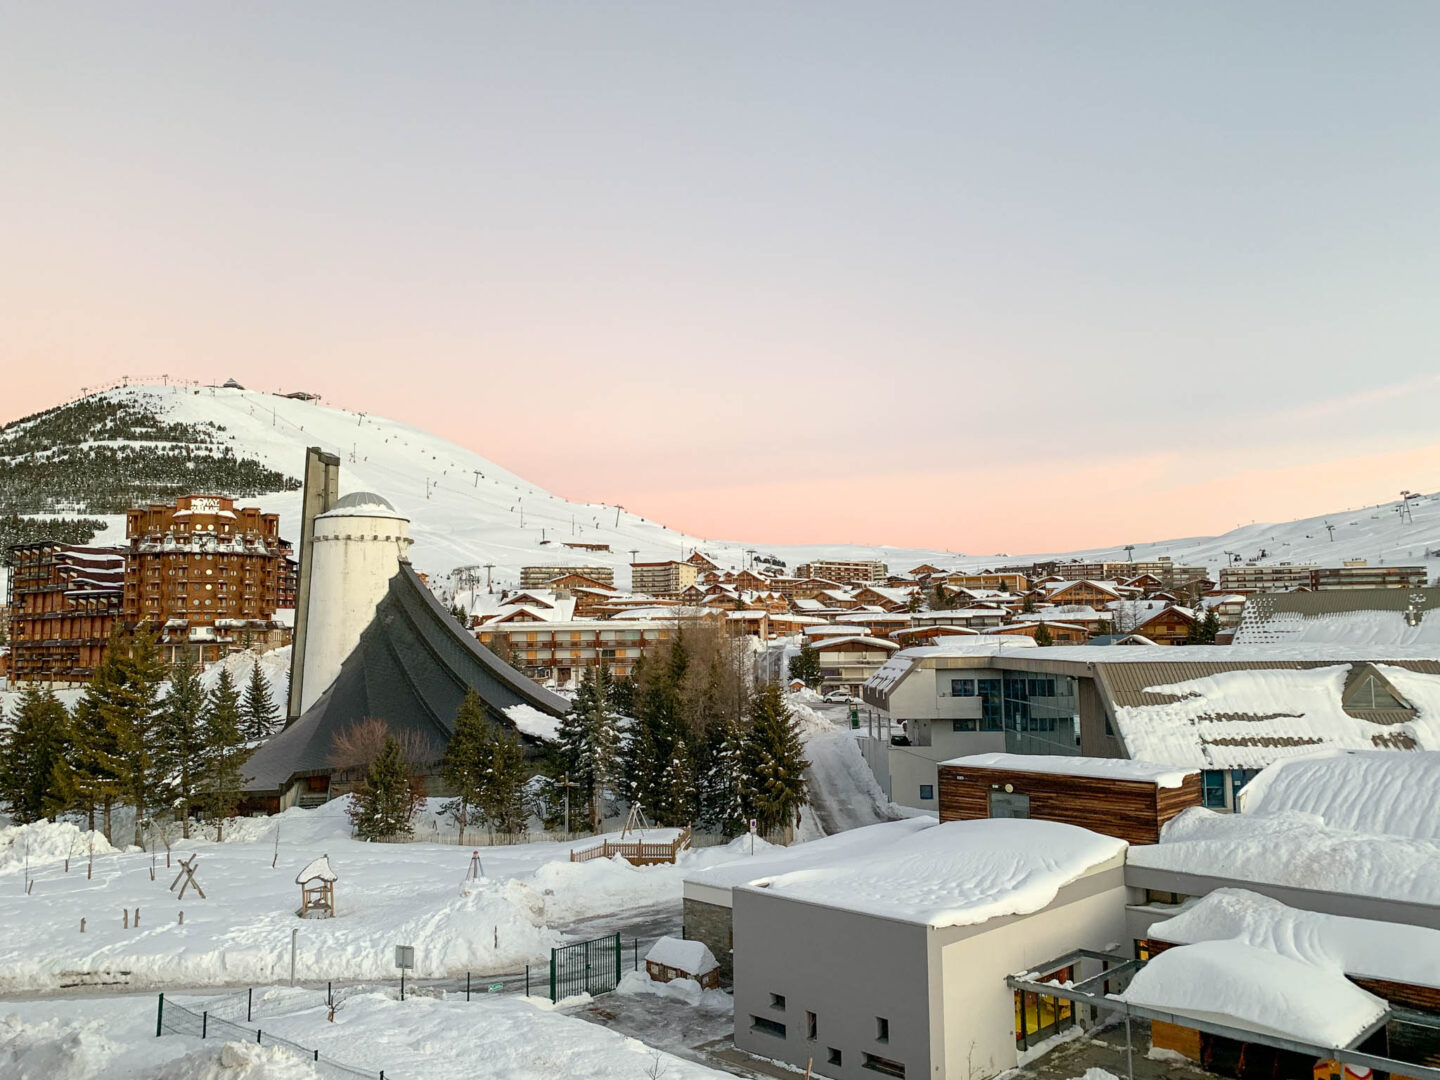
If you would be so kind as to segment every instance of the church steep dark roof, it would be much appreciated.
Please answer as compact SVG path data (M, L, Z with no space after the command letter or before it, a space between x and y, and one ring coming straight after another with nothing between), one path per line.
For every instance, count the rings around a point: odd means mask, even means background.
M442 606L409 565L401 565L352 654L343 663L335 681L301 717L258 749L242 769L245 792L253 794L282 791L297 776L332 772L331 751L335 736L361 719L382 718L397 735L412 732L435 747L436 760L453 733L454 718L467 688L473 687L496 722L511 725L503 710L523 703L555 717L569 711L570 701L536 684L486 649Z

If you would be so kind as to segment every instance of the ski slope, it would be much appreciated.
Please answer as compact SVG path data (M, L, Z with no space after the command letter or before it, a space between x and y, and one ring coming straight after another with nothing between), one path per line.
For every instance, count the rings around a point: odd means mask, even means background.
M105 397L141 399L172 420L220 424L235 451L294 477L301 476L305 448L313 444L341 457L341 493L370 489L388 498L412 522L414 564L435 579L459 567L491 565L494 584L514 587L522 566L540 564L590 564L614 567L617 587L627 587L632 550L641 561L682 558L698 547L723 566L742 567L750 549L781 558L791 567L815 558L882 559L896 573L926 562L945 568L972 569L1049 558L1125 560L1125 543L1133 543L1135 561L1167 555L1179 562L1223 567L1233 551L1247 561L1266 553L1261 562L1318 562L1332 566L1349 559L1367 559L1371 564L1426 563L1434 575L1440 566L1426 551L1440 551L1440 494L1413 501L1413 522L1402 522L1393 502L1279 524L1254 524L1217 536L1140 542L1136 537L1116 537L1117 546L1062 553L965 554L916 548L837 545L785 546L753 541L705 541L611 505L570 501L539 488L472 451L410 425L368 414L252 391L214 387L132 386L104 391ZM299 493L287 491L248 500L281 515L283 536L298 537ZM607 544L608 553L563 548L565 542ZM122 539L124 523L116 517L109 534L96 542Z

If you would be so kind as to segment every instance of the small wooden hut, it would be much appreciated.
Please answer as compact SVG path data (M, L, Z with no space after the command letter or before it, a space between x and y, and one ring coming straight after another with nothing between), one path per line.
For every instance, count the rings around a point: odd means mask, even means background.
M719 988L720 972L718 963L709 949L703 942L666 936L657 940L647 953L645 959L647 972L652 979L659 982L667 982L677 979L692 979L708 990Z
M329 918L335 915L334 885L338 877L328 863L328 853L312 861L296 876L296 883L300 885L302 892L302 904L296 915L302 918Z

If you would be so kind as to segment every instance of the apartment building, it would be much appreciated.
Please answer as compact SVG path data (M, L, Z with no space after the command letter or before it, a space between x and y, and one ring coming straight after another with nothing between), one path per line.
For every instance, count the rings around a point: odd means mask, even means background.
M1029 590L1030 584L1026 574L1019 572L985 572L972 574L964 573L954 573L947 575L946 581L948 585L969 589L980 589L1016 593L1023 593Z
M494 622L483 625L478 632L480 642L495 651L513 656L526 675L538 681L551 681L561 687L577 682L582 671L605 662L616 677L628 676L643 652L670 638L676 629L675 621L577 619L551 622L535 621Z
M521 568L520 586L527 589L543 587L558 579L574 575L578 575L605 586L614 587L614 571L612 567L595 565L546 565L542 566L525 566Z
M853 582L869 583L874 582L884 583L888 578L888 569L885 563L877 560L816 560L796 567L796 576L802 578L819 578L846 584Z
M273 620L288 583L291 545L279 536L279 517L252 507L236 508L233 499L223 496L189 495L180 497L173 506L157 504L127 512L128 549L125 560L123 616L128 624L148 623L159 632L163 656L171 663L188 656L202 663L216 660L232 650L257 645L274 648L287 642L289 631Z
M662 597L677 596L690 585L698 581L700 570L694 563L673 560L661 562L636 562L631 564L631 592Z
M1318 591L1331 590L1388 588L1424 588L1428 582L1425 566L1370 566L1366 560L1356 560L1337 567L1323 567L1316 564L1293 564L1285 562L1267 565L1239 565L1222 568L1219 573L1219 591L1237 593L1276 592L1305 589Z
M12 678L17 682L82 683L89 680L102 659L109 634L121 614L125 569L125 549L121 548L73 546L51 541L35 541L9 547L10 569L7 594Z

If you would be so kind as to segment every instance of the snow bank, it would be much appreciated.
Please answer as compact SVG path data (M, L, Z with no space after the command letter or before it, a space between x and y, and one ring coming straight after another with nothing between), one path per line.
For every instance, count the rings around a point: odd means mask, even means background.
M69 859L88 858L92 849L97 856L112 853L116 850L100 832L90 832L66 821L52 822L43 820L25 825L0 828L0 873L23 871L27 863L32 868Z
M1265 1034L1299 1040L1329 1048L1342 1048L1387 1012L1386 1002L1354 985L1340 973L1238 941L1207 941L1169 949L1149 961L1119 997L1130 1003Z
M1317 966L1355 976L1429 987L1440 987L1440 929L1332 915L1291 908L1277 900L1241 889L1216 889L1177 916L1151 926L1149 936L1179 945L1211 940L1234 940Z
M98 1022L68 1022L49 1020L27 1024L17 1014L0 1018L0 1075L18 1080L85 1080L97 1076L118 1049L105 1035Z
M787 898L936 927L975 925L994 918L1038 911L1054 900L1059 890L1096 867L1122 856L1126 842L1066 824L1033 820L987 819L949 822L916 831L880 853L757 879L745 889L761 889Z
M1296 811L1315 815L1328 827L1367 833L1384 834L1440 840L1440 751L1409 752L1374 751L1330 755L1279 762L1264 769L1246 787L1244 801L1245 813Z
M1222 814L1193 806L1164 825L1159 844L1133 847L1127 857L1131 865L1225 878L1230 881L1265 883L1428 904L1440 904L1440 841L1377 835L1327 828L1317 815L1291 811L1257 814Z
M1186 770L1147 761L1111 758L1092 758L1054 755L1023 755L1002 753L972 755L953 759L940 764L961 767L985 768L1135 781L1155 784L1158 788L1181 788L1187 776L1193 775L1196 770Z
M321 1075L314 1064L288 1049L274 1046L266 1047L246 1043L231 1042L220 1045L218 1051L207 1049L195 1051L164 1066L155 1076L155 1080L317 1080Z

